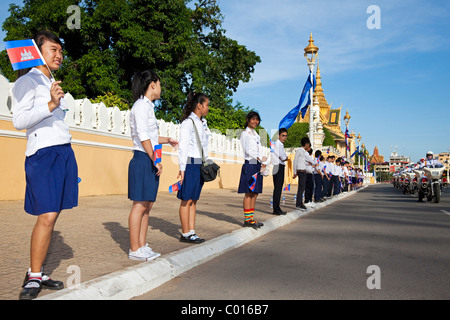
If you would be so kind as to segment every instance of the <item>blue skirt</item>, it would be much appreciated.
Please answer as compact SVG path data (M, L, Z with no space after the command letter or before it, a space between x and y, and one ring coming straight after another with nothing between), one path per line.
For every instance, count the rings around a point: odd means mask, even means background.
M150 158L146 153L139 151L134 151L134 155L130 162L128 173L128 198L133 201L147 201L154 202L156 201L160 177L156 175L157 169Z
M78 169L74 153L69 143L64 145L52 146L38 150L34 155L27 157L25 163L26 180L25 211L30 214L37 216L43 214L53 212L60 212L66 209L70 209L78 206Z
M187 201L192 200L194 201L199 200L204 183L200 170L202 161L200 159L188 158L188 160L184 176L184 180L180 189L177 194L177 198L183 201Z
M250 163L247 159L242 167L239 186L238 193L248 193L252 192L257 194L262 193L263 189L263 176L259 173L258 173L255 187L253 191L249 188L253 180L253 175L261 171L261 162L254 163Z

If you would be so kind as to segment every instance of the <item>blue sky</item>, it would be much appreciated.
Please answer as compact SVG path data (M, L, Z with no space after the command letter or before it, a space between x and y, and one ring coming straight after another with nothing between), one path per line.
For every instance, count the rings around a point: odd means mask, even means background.
M311 31L319 50L319 58L324 92L328 102L335 108L343 106L343 116L347 107L351 116L350 129L360 133L370 154L377 145L381 154L388 158L391 148L397 147L400 154L409 155L414 160L422 158L427 151L450 152L450 1L401 0L390 1L380 0L320 0L314 1L292 0L218 0L224 16L223 26L229 36L257 53L263 61L257 66L251 82L241 85L233 99L260 111L265 129L276 129L280 120L296 105L309 71L302 51L307 45ZM369 30L365 24L371 15L366 12L369 5L377 5L381 11L381 30ZM0 1L0 23L8 16L8 3L19 1ZM4 48L0 43L0 51Z

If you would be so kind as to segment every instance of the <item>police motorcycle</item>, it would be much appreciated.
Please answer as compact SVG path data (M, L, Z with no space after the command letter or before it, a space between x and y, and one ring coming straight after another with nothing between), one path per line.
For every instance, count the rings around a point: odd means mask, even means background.
M402 179L402 183L401 188L403 192L403 194L406 194L408 189L409 184L409 178L407 170L403 171L401 175Z
M393 175L392 183L394 188L398 188L398 176L399 176L398 172L395 172Z
M433 154L430 151L427 155L427 159L422 169L423 171L423 175L419 185L419 201L421 201L425 195L428 201L434 200L435 204L440 202L441 194L443 192L448 188L448 180L443 180L443 174L445 170L445 167L437 161L429 158L428 156Z

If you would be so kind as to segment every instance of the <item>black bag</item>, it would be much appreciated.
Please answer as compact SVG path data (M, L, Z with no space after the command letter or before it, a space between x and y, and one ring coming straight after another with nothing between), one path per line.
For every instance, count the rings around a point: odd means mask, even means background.
M219 172L220 168L220 166L219 166L211 160L205 160L205 157L202 145L201 144L199 134L194 121L195 120L191 119L193 123L194 131L195 129L196 138L199 149L200 152L202 156L201 175L204 181L206 182L210 182L215 180Z

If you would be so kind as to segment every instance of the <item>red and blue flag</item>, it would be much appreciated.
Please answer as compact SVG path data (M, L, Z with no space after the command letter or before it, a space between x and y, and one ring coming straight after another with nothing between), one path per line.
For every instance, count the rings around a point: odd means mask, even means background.
M160 144L161 145L156 145L154 151L154 163L155 165L162 162L162 145Z
M30 68L46 64L36 44L31 38L27 40L19 40L9 41L5 42L5 47L14 71L22 69Z
M180 190L181 186L181 181L178 181L178 182L169 187L169 193L172 193L177 191Z
M290 191L291 189L291 184L290 184L284 188L284 191Z
M255 190L256 186L257 178L259 173L257 173L253 175L249 182L249 189L253 192Z

